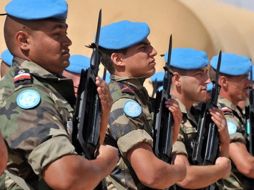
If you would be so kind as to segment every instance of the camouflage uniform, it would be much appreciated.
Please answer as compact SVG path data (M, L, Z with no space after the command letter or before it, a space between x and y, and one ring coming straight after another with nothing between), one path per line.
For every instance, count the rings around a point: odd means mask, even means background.
M112 76L112 80L109 86L110 90L113 100L113 105L111 110L110 119L110 126L108 130L109 135L114 139L122 156L117 166L108 178L108 189L139 189L135 183L135 179L131 175L131 173L127 165L131 166L127 160L126 153L132 148L136 145L140 143L147 143L152 146L153 145L152 132L152 126L153 120L152 115L150 109L150 102L149 97L146 90L143 86L144 79L126 78L121 78L116 76ZM135 100L142 108L142 113L137 117L130 117L124 113L124 104L130 100Z
M244 118L242 113L239 108L234 105L233 103L226 99L221 97L220 96L218 100L219 108L221 109L226 108L228 109L224 109L224 114L227 120L227 124L228 122L234 123L237 127L235 130L228 125L230 137L231 142L238 142L246 144L246 140L244 122ZM230 177L224 180L223 181L224 185L223 189L230 190L242 190L240 189L248 190L252 188L247 186L247 182L245 185L244 181L246 180L244 176L238 171L232 161L232 171Z
M189 161L190 161L190 164L192 159L191 159L193 147L194 140L196 139L197 135L197 123L194 117L191 113L187 111L185 106L184 105L180 100L176 99L179 105L181 111L183 115L182 122L180 126L180 129L179 134L177 140L173 146L172 153L175 154L183 154L187 156Z
M176 142L173 146L172 154L183 154L187 156L188 160L191 165L195 165L196 164L192 162L192 156L193 152L194 144L198 137L198 130L197 132L198 124L198 117L197 113L200 114L204 109L202 105L199 105L202 107L193 107L192 106L191 111L187 111L185 106L184 105L180 100L176 99L178 102L181 111L183 115L182 124L181 122L180 131ZM218 185L214 184L216 185L213 185L213 188L218 189ZM185 188L178 187L177 185L176 189L180 190Z
M73 146L71 143L71 124L73 109L72 107L75 101L74 94L71 80L64 78L60 78L50 73L35 63L15 58L14 65L4 78L0 83L0 113L1 131L8 144L9 154L8 170L1 176L0 185L0 189L48 189L42 179L42 173L46 166L52 162L65 155L72 154L76 154ZM40 96L40 103L29 109L24 109L17 104L17 96L28 89L38 92Z

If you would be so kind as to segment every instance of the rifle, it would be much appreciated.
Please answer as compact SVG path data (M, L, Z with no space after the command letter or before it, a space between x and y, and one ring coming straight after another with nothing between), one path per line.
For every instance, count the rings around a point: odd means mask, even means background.
M251 88L249 92L249 105L248 116L247 116L249 121L247 122L249 125L249 146L248 148L251 155L254 156L254 90L252 86L251 87ZM250 80L252 83L253 79L253 72L251 68L250 75Z
M98 47L100 33L101 23L101 11L100 9L98 20L95 42L90 45L93 49L92 55L90 61L90 68L81 71L80 82L78 90L77 100L75 110L73 121L73 125L75 130L73 130L73 142L77 152L84 155L88 159L96 159L96 150L98 149L99 145L100 122L101 120L100 116L101 112L101 106L99 101L99 97L97 91L97 87L95 83L98 73L99 69L100 59Z
M151 97L154 98L154 96L156 93L160 88L163 84L163 81L161 81L157 79L156 78L153 82L152 80L152 85L153 89Z
M195 164L201 165L205 165L214 164L216 159L218 155L219 145L219 136L217 128L214 122L212 121L211 116L209 112L209 109L213 107L217 107L217 102L219 94L220 88L219 83L218 85L219 74L221 62L221 54L222 56L221 50L219 53L216 71L215 81L213 81L213 86L211 94L211 99L206 105L203 115L198 124L198 138L194 145L192 157L192 162ZM213 184L208 187L204 189L212 189L214 188ZM206 137L206 142L205 140Z
M90 67L85 70L82 69L80 77L80 81L78 91L75 110L73 120L73 132L72 136L73 144L77 152L78 153L84 156L89 160L97 158L97 151L99 147L100 121L101 123L101 107L97 90L96 82L96 78L98 74L100 61L99 48L99 42L101 23L101 9L99 12L95 42L87 47L93 48L92 55L90 61ZM95 189L100 190L105 189L102 181Z
M156 93L156 103L157 101L159 106L157 110L156 108L155 114L156 113L154 129L154 152L157 157L162 160L168 163L170 162L170 157L172 146L172 138L173 140L172 134L173 136L172 127L174 122L173 119L172 114L165 106L165 102L169 99L171 98L170 93L171 82L172 78L172 74L170 71L171 56L172 50L172 36L171 34L169 42L168 57L167 61L164 67L165 73L163 81L163 87L162 91Z

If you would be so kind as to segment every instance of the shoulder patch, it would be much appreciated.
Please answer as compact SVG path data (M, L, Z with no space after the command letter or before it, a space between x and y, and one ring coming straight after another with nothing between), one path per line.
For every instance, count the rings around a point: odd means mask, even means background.
M125 104L123 109L125 114L130 117L134 117L132 118L136 117L140 116L140 115L142 112L142 108L139 103L134 100L128 100Z
M15 75L13 79L15 86L16 87L21 86L19 85L31 84L32 82L32 77L29 70L27 69L19 69L19 68L15 71Z
M131 94L133 95L134 93L135 95L135 91L129 86L125 84L119 83L121 90L121 92Z
M250 124L250 120L247 120L246 129L247 136L248 135L250 135L250 126L251 128Z
M227 107L223 107L222 106L221 111L223 111L224 114L229 115L233 113L231 109Z
M229 134L231 135L236 133L237 131L237 123L233 120L229 119L228 121L227 119L227 125Z
M39 106L40 100L41 102L41 97L39 93L35 90L31 89L26 89L24 90L23 90L18 94L16 98L16 102L19 107L23 109L30 109L36 107L38 104Z

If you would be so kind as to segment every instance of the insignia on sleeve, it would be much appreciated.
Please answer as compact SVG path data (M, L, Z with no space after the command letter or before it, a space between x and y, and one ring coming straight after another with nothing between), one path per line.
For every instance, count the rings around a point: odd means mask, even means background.
M142 109L140 105L140 104L133 100L128 100L125 104L123 109L125 114L130 117L136 117L140 116L141 112L142 114Z
M32 77L29 70L27 69L18 69L15 71L15 75L13 80L16 88L21 85L31 84L32 82Z
M23 109L30 109L35 107L40 103L41 99L40 95L36 90L30 89L25 89L27 90L23 90L17 95L16 102L19 107Z
M227 120L228 131L230 135L235 134L237 131L237 124L232 120Z
M247 121L246 131L247 135L250 135L250 120Z

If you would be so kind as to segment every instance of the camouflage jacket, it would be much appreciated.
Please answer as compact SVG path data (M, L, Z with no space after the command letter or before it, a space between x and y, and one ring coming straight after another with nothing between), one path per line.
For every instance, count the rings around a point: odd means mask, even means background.
M245 127L244 117L242 113L239 109L238 107L228 100L222 97L219 97L218 102L219 108L223 110L227 121L228 129L230 137L230 141L233 143L234 142L240 142L246 144ZM234 165L232 161L232 171L230 177L224 180L223 179L224 187L223 189L230 190L240 190L242 189L247 190L251 189L247 184L247 182L245 186L245 180L243 175L237 170L235 165Z
M174 99L176 99L178 103L183 116L182 120L178 137L176 142L174 143L172 151L173 154L185 154L188 158L188 159L191 164L191 158L193 150L194 140L196 140L197 136L197 122L194 116L188 111L187 110L185 106L181 101L176 98Z
M153 120L152 115L150 111L150 104L149 97L146 90L143 86L144 79L139 79L121 78L116 76L112 76L112 80L109 86L110 90L113 100L113 105L111 110L109 126L108 133L115 141L120 152L122 156L117 166L111 174L107 179L108 183L108 189L139 189L135 182L135 180L132 176L132 174L129 169L130 165L126 157L126 153L133 147L139 143L145 142L153 146L152 131L152 126Z
M56 159L68 154L76 154L73 146L71 143L71 124L73 109L71 105L75 103L72 81L68 79L55 76L35 63L15 58L14 65L0 82L0 128L3 135L6 140L8 146L9 160L7 170L0 180L0 189L26 189L19 187L21 183L26 184L31 189L50 189L48 188L42 188L43 181L41 175L45 167Z

